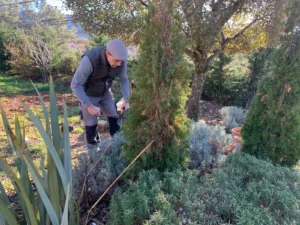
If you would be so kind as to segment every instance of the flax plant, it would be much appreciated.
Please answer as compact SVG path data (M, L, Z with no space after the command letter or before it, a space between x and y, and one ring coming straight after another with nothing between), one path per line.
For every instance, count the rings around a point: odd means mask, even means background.
M24 106L30 118L46 145L47 157L47 170L43 163L43 159L40 159L40 168L36 167L29 152L25 143L25 129L21 127L17 116L16 116L14 131L8 121L2 107L1 112L4 126L11 149L11 154L4 154L0 153L0 169L4 171L7 177L11 180L22 209L22 216L14 212L13 205L10 201L0 181L0 225L7 225L28 224L35 225L72 225L79 224L78 214L75 215L75 211L74 202L72 196L72 172L68 123L67 108L64 102L64 127L63 132L60 132L58 117L58 112L52 79L50 79L50 111L45 107L45 103L34 85L42 105L45 122L44 126L41 122L24 103ZM16 173L9 162L14 159L14 164L18 168ZM36 188L33 188L33 182Z

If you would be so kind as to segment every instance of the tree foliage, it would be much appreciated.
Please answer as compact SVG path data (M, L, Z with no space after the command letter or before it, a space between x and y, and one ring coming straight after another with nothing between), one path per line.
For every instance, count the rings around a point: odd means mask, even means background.
M243 151L251 154L263 159L269 159L274 163L284 165L292 166L296 164L300 158L300 108L299 104L300 92L300 79L299 75L300 65L300 35L297 27L300 21L299 15L300 9L300 1L292 1L291 5L288 12L287 21L282 37L282 43L272 56L271 65L268 72L262 81L252 105L248 112L245 124L242 130L242 135L244 140Z
M20 35L21 32L17 30L16 30L7 23L5 22L1 22L0 25L0 71L6 71L10 69L11 68L8 62L11 57L11 53L8 51L7 50L5 46L8 44L14 45L18 42Z
M189 117L197 119L200 111L200 101L203 85L206 79L206 73L209 68L210 63L228 46L228 51L247 51L252 48L256 48L256 44L263 45L267 40L266 35L260 33L266 31L273 34L268 37L275 37L278 30L277 24L280 24L281 7L285 1L283 0L238 0L232 1L224 0L216 1L212 0L198 1L181 0L176 7L178 10L179 15L177 24L188 40L185 51L191 58L195 65L195 75L193 79L192 94L190 95L187 107L187 113ZM148 9L151 1L146 0L134 1L112 1L94 0L89 4L85 4L80 0L66 0L67 6L74 11L74 19L82 23L86 30L93 33L107 33L112 37L121 37L127 40L137 42L140 36L139 34L141 27L146 26L143 17ZM253 29L248 31L254 25ZM237 45L231 44L236 42ZM257 41L249 41L253 39ZM245 36L249 38L242 38Z
M118 37L122 37L124 41L138 43L140 38L140 34L141 28L144 22L142 19L147 14L147 10L148 4L141 4L142 1L118 1L96 0L89 1L89 3L87 4L80 0L67 0L66 3L68 8L73 11L72 19L76 22L80 22L83 26L85 30L90 34L97 35L108 34L114 38Z
M154 140L154 143L148 151L142 157L142 162L134 164L136 173L142 168L157 168L160 170L176 168L186 163L188 144L188 119L183 115L184 111L184 106L189 90L189 76L186 63L183 56L184 39L177 29L176 22L171 16L174 11L173 0L166 1L154 1L147 18L147 25L143 32L143 40L140 47L141 52L136 71L133 76L137 88L133 90L130 100L131 107L131 111L125 122L124 128L126 141L125 154L129 159L133 159L150 141Z
M247 82L246 91L247 95L246 96L247 105L248 107L255 96L258 87L263 75L267 73L270 57L272 53L274 50L274 48L262 48L248 56L250 65L249 67L250 71L250 75L248 80Z
M3 25L0 29L0 37L3 33L4 38L2 43L4 47L4 53L0 55L6 60L1 64L10 65L13 73L17 73L23 76L29 76L35 79L40 79L41 76L44 81L47 81L49 74L53 71L53 67L56 66L60 67L60 65L55 64L54 59L56 59L66 50L63 46L68 41L74 38L75 34L74 30L67 30L65 19L63 14L53 7L45 4L43 1L36 1L37 5L37 9L31 5L22 5L21 9L19 10L17 20L12 20L11 18L7 18L7 22L2 22ZM54 68L54 71L58 71L60 68ZM9 35L6 33L12 33L16 35ZM57 60L62 62L64 60ZM17 38L11 38L15 36Z
M9 66L8 60L10 59L11 55L10 53L6 51L5 46L6 44L11 43L11 44L15 42L15 40L18 36L18 31L15 30L15 25L19 20L19 16L18 12L20 7L18 4L8 4L11 3L9 0L0 0L0 71L6 71L10 69L10 64Z
M281 1L265 1L261 0L245 1L225 1L200 1L195 4L190 1L181 1L181 5L183 14L183 18L186 18L182 24L182 29L191 42L186 51L193 61L195 65L195 74L192 85L192 91L187 106L187 113L189 117L196 119L199 117L200 109L200 101L203 85L207 77L207 72L212 61L227 47L229 43L233 43L241 38L250 27L255 24L259 24L264 27L272 26L272 20L277 14L278 9L277 5ZM229 20L234 17L242 16L248 20L244 24L240 29L235 29L234 35L227 32L227 37L224 29L229 27L231 21Z

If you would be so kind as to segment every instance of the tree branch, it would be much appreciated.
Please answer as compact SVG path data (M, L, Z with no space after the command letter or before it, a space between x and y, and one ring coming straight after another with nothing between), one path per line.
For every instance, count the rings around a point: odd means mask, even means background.
M236 39L240 36L255 23L259 20L261 20L258 17L256 18L250 23L240 31L233 36L234 37L228 38L227 38L222 42L225 42L221 44L225 45L230 42Z
M189 57L193 59L195 56L195 51L192 50L188 48L185 48L185 52Z
M209 56L206 62L207 66L209 66L212 61L219 56L219 55L225 48L227 44L233 41L242 35L248 29L255 23L260 19L257 17L250 23L232 37L228 38L224 38L223 34L222 37L221 47L219 49L215 49L213 52L213 55Z
M144 6L148 8L148 5L144 2L142 1L144 0L139 0L140 3Z

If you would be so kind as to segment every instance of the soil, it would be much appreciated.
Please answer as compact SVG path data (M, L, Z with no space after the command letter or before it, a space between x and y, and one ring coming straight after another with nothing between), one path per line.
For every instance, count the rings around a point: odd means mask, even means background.
M207 124L214 125L221 124L222 119L221 117L220 110L223 106L215 101L209 101L201 100L201 105L200 103L201 110L200 115L200 119L204 120L206 123Z
M30 108L34 108L41 107L41 103L37 95L35 94L27 94L25 95L13 95L7 96L2 99L1 100L1 104L5 111L8 117L12 114L17 114L26 113L25 108L24 110L23 104L25 104ZM70 107L78 105L78 101L76 99L73 94L63 94L57 93L56 95L56 99L58 104L58 108L62 111L63 100L64 101L65 101L68 107ZM47 107L48 105L49 107L49 94L47 93L41 93L42 96Z
M6 115L10 121L17 115L21 115L26 114L26 111L22 104L26 104L31 110L37 108L42 108L41 102L36 94L27 94L25 95L15 95L7 96L1 99L1 105L5 111ZM57 93L56 98L58 109L61 116L63 113L63 102L65 101L68 108L78 106L78 102L75 97L71 94L63 94ZM70 132L70 140L71 148L75 150L80 148L83 142L83 134L79 135L74 135ZM48 93L41 93L43 99L47 108L49 107L50 102ZM30 142L34 143L39 141L39 138L30 138ZM2 135L3 129L1 126L0 131ZM0 149L6 148L4 146L0 146ZM78 121L78 125L80 125L80 121Z

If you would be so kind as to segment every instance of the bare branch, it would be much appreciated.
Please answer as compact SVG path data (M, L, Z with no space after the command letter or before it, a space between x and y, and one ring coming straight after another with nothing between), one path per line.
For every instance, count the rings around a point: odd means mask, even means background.
M222 43L222 45L225 45L234 40L240 36L255 23L261 19L257 17L258 18L256 18L250 23L246 26L240 31L234 35L234 36L230 38L226 38Z
M140 3L144 6L148 8L148 5L144 2L142 1L144 0L139 0Z
M213 52L213 55L209 56L206 62L207 66L210 65L210 64L214 59L218 57L220 53L224 50L227 44L233 41L239 37L244 34L244 32L248 29L255 23L259 20L261 19L257 17L250 23L232 37L228 38L225 39L223 33L221 33L222 37L221 47L219 49L215 49Z

